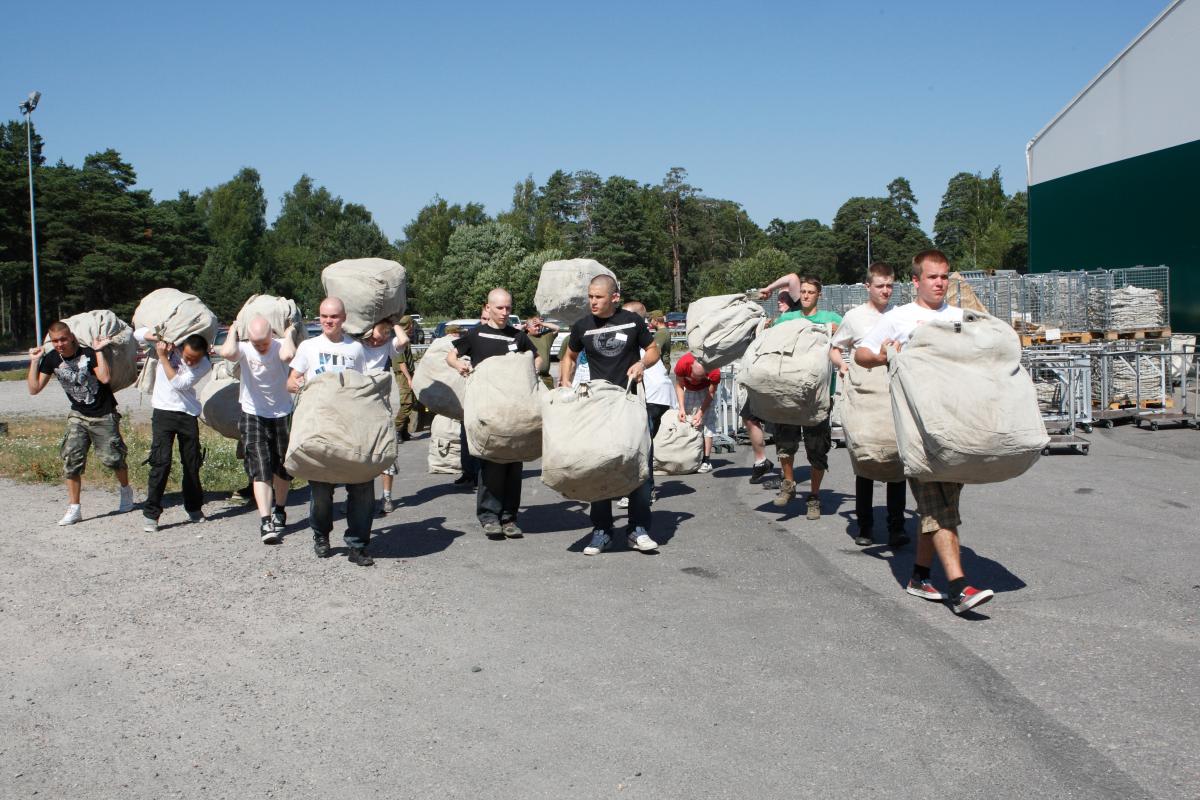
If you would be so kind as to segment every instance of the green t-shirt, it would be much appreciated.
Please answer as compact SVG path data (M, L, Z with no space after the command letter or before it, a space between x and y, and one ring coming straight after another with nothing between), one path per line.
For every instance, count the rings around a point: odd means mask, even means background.
M550 374L551 356L551 351L553 342L557 335L557 332L546 329L541 334L528 336L541 360L541 366L538 374L544 376Z
M671 369L671 362L672 334L669 328L663 327L654 331L654 341L659 346L660 358L669 375Z
M799 310L782 313L773 324L777 324L795 319L804 319L817 324L838 324L842 323L842 317L835 312L819 309L810 315L805 315ZM836 394L837 371L833 370L830 386L830 393L831 397Z

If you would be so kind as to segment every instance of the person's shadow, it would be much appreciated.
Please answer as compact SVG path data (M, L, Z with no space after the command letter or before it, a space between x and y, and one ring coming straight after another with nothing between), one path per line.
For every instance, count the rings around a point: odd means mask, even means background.
M555 533L585 527L590 528L590 521L587 512L588 504L572 500L566 500L551 504L537 504L523 508L518 516L517 523L524 534L536 534Z
M999 562L978 554L971 548L960 545L960 555L963 572L972 586L981 589L990 589L997 594L1019 591L1027 586L1025 582ZM884 544L863 548L862 553L887 562L901 592L905 589L912 574L915 557L915 543L900 550L893 550ZM939 561L935 555L931 577L940 587L944 587L946 580ZM971 611L960 616L967 619L990 619L986 615Z
M373 558L409 559L421 557L445 551L456 538L463 536L464 532L446 528L444 524L447 518L439 516L417 521L399 521L389 526L375 529L369 551Z

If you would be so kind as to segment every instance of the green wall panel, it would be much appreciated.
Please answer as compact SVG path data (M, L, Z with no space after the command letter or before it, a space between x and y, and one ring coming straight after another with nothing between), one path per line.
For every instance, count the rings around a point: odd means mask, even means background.
M1200 140L1034 185L1029 190L1029 222L1030 270L1041 271L1165 265L1170 266L1171 324L1176 332L1200 332Z

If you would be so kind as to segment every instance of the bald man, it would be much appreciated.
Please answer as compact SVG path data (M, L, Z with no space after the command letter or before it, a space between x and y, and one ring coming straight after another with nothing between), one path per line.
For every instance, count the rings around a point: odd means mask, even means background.
M465 377L476 367L488 358L514 353L533 352L534 356L532 368L536 372L540 367L540 357L528 336L510 325L509 320L513 305L511 294L505 288L495 288L489 293L483 314L483 323L456 340L453 347L447 354L447 363ZM494 540L522 537L522 533L516 522L521 496L522 462L498 463L479 458L480 468L477 490L477 517L487 537Z
M366 365L366 353L362 343L342 332L346 314L343 302L335 297L327 297L320 304L319 315L322 335L301 342L291 363L288 388L293 394L299 392L305 382L323 374L351 370L363 372ZM374 484L373 480L355 484L347 484L347 531L344 538L348 549L348 561L359 566L371 566L375 563L367 552L374 515ZM314 551L319 558L327 558L331 554L329 536L333 526L332 501L335 484L310 480L311 494L309 508L310 525L313 531Z
M260 517L259 535L263 544L278 544L286 524L286 503L291 477L283 467L289 441L287 420L292 410L292 398L288 391L288 364L296 352L290 328L286 331L283 340L273 338L270 324L263 316L255 316L247 325L248 342L239 342L237 323L229 326L228 335L217 354L225 360L238 363L240 370L239 400L241 409L238 426L244 453L244 468L252 483L254 496Z

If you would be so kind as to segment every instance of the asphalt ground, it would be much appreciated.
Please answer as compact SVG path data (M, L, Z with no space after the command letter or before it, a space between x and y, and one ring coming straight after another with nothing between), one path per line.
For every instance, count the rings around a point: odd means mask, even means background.
M853 545L853 480L844 450L833 452L821 521L806 521L800 500L780 513L763 489L747 484L749 452L719 457L713 474L661 479L652 532L663 545L654 555L624 549L586 558L587 509L548 490L527 464L521 540L489 542L474 521L472 495L454 489L451 476L426 475L423 437L401 447L403 509L377 522L371 569L312 555L302 491L289 500L289 533L278 547L258 543L254 511L210 498L204 525L189 525L179 504L166 509L158 535L141 533L140 514L108 515L116 496L85 487L83 524L57 529L65 501L62 488L2 483L1 590L0 797L300 797L687 798L898 797L1193 798L1200 795L1199 525L1200 432L1123 428L1095 432L1090 455L1050 455L1017 481L964 490L964 562L974 583L996 589L997 598L967 617L903 593L913 551Z

